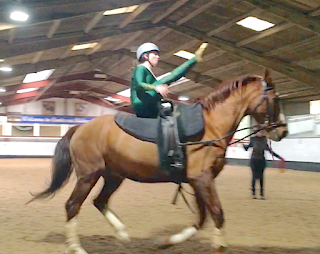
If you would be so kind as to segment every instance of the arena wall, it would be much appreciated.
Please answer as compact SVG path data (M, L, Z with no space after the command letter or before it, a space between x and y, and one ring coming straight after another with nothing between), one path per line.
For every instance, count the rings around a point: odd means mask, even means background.
M287 162L287 168L308 171L320 171L320 158L318 154L320 150L320 138L289 138L283 140L280 142L271 142L271 146L273 150L284 158ZM0 158L33 157L50 157L53 155L55 146L60 138L50 137L0 137ZM251 148L248 152L243 149L243 144L235 144L227 149L226 157L229 164L240 165L248 165L251 153ZM266 151L266 157L269 162L269 166L277 167L277 158L274 158Z

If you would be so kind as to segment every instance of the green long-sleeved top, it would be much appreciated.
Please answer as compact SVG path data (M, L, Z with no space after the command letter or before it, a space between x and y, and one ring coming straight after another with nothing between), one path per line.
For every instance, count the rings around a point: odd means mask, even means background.
M130 87L131 93L131 99L132 107L137 116L141 117L152 118L157 118L158 114L158 103L161 99L161 96L155 90L157 85L165 84L169 84L179 79L186 74L186 73L196 62L195 58L192 58L181 65L172 71L171 74L166 76L159 80L156 80L156 78L153 74L148 68L143 65L138 65L134 70L132 74L132 78Z

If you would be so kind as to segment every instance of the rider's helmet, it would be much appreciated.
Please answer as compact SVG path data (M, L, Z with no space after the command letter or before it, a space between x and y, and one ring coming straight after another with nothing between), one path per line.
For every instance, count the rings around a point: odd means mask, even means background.
M136 54L136 56L138 61L141 61L141 58L144 53L150 53L148 52L154 51L158 52L160 51L158 47L153 43L147 42L148 43L144 43L138 47Z

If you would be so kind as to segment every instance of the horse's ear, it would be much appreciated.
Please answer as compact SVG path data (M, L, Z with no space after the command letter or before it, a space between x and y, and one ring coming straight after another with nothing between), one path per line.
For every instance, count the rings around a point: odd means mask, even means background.
M265 73L265 77L264 78L267 83L271 85L272 84L272 80L270 76L269 77L270 73L270 72L268 68L266 68Z

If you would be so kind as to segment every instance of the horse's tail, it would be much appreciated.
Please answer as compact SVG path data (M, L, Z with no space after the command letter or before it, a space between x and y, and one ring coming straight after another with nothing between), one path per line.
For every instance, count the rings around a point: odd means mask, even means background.
M79 126L77 125L68 130L68 131L57 144L55 150L54 155L52 161L52 165L51 167L52 173L50 186L42 192L37 194L33 194L32 193L33 197L27 204L37 199L44 199L54 195L57 191L63 187L68 181L72 172L72 162L70 154L69 145L70 147L70 141L73 135Z

